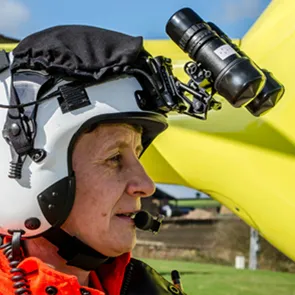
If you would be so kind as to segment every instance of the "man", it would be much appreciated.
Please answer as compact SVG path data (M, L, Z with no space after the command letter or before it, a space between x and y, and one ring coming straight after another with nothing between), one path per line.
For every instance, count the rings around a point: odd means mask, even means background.
M141 210L141 199L154 193L154 185L139 162L139 158L155 137L167 128L165 116L142 102L144 98L148 98L154 86L143 64L149 56L142 46L142 39L89 26L59 26L42 31L25 38L9 56L2 53L0 80L0 99L2 107L9 110L0 109L0 124L3 136L0 140L0 160L1 164L0 179L2 186L0 202L0 232L4 239L0 256L0 294L78 294L143 295L184 294L180 290L160 276L148 266L140 261L129 258L136 241L134 216Z

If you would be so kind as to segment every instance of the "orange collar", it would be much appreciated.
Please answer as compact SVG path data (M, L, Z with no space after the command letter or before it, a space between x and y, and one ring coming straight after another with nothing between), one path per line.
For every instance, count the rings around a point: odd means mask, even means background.
M130 260L130 252L117 257L111 264L103 264L98 271L99 275L99 279L95 272L91 272L90 277L91 282L94 287L93 288L81 286L75 276L62 273L53 269L39 259L34 257L29 257L23 260L19 265L19 267L25 270L28 275L26 277L28 280L32 294L46 294L46 288L51 287L58 289L58 294L79 294L104 295L106 294L119 295L124 276L125 269ZM10 270L8 262L2 251L0 251L0 294L14 294L14 290L12 286L11 276L9 272ZM84 294L82 291L84 288Z

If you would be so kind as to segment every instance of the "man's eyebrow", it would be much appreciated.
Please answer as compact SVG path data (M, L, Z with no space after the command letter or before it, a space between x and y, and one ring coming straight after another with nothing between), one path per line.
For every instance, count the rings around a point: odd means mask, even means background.
M120 148L124 148L129 147L129 144L128 144L124 141L119 140L107 147L108 150L111 150L118 147ZM140 154L143 150L144 149L142 145L141 144L136 147L136 152Z

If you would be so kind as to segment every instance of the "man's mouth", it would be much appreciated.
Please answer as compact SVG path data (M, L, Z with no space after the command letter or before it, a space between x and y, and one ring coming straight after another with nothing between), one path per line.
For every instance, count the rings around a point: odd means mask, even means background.
M138 211L136 211L132 212L120 213L116 214L116 216L124 218L124 217L127 218L134 219L135 216Z

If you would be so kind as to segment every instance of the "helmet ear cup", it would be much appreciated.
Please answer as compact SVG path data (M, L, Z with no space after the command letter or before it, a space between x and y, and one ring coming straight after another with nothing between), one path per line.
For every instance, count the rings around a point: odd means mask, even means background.
M62 225L67 218L72 208L74 202L75 194L75 177L74 175L66 177L58 181L46 189L37 197L39 205L41 209L44 216L50 224L55 227Z

